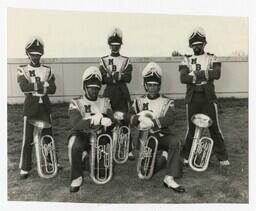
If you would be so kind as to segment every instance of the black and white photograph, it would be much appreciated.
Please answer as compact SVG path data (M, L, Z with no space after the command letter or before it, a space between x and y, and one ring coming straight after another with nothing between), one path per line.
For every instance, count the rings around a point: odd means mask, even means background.
M165 204L165 209L171 209L173 205L218 205L248 205L252 196L251 177L249 167L250 160L249 137L249 107L251 88L249 81L251 66L249 56L252 51L250 44L250 17L235 15L145 13L141 12L97 11L16 7L7 7L6 12L6 107L6 173L6 204L31 203L49 205L66 203L69 209L90 205L141 205L159 207Z

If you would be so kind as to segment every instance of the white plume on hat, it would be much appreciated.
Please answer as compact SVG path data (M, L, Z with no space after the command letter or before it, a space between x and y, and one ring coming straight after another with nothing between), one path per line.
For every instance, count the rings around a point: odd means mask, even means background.
M83 82L90 79L92 76L96 76L101 82L102 80L102 76L100 71L98 67L92 66L88 67L84 72L82 78L82 82Z
M33 44L35 40L36 40L42 44L44 47L44 44L43 39L39 36L34 36L30 38L27 42L25 46L27 46L25 48L27 49L28 48ZM39 46L39 43L38 44Z
M205 31L202 27L198 26L196 27L195 27L189 35L189 39L190 38L197 34L201 36L202 37L206 37L206 35Z
M152 62L148 63L142 72L142 76L145 77L145 76L150 74L151 72L151 74L156 73L160 76L162 76L162 70L160 66L156 63L155 62Z
M111 30L108 36L108 38L113 36L117 36L116 35L121 38L123 38L123 35L121 29L117 27L115 27L115 28Z

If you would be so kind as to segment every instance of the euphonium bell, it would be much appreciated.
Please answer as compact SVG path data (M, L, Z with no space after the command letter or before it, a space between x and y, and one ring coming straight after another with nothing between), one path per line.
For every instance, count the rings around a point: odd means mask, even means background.
M110 181L112 177L113 173L113 153L112 149L113 149L112 139L110 135L104 133L99 135L100 131L100 130L92 132L91 133L90 141L91 147L91 159L90 157L91 163L90 161L91 172L90 174L93 181L97 184L104 184Z
M121 164L125 163L128 159L129 152L130 136L130 128L126 126L117 126L114 128L113 137L113 158L116 163Z
M46 128L50 128L51 124L47 122L39 120L31 120L28 122L34 126L34 130L33 135L35 148L37 165L37 170L40 177L45 178L50 178L54 177L57 173L58 169L57 164L57 160L55 147L55 143L53 137L49 135L46 135L42 136L42 130Z
M142 131L141 134L140 143L140 147L139 158L137 164L137 172L140 179L149 179L153 176L155 164L157 151L158 146L158 142L157 138L151 135L149 135L149 130L145 131Z
M195 125L195 132L191 149L189 157L189 164L192 169L196 171L204 171L207 169L209 162L212 150L213 145L213 141L211 138L207 137L201 137L203 129L206 128L210 127L212 125L212 121L210 117L206 115L202 114L196 114L192 116L191 120Z

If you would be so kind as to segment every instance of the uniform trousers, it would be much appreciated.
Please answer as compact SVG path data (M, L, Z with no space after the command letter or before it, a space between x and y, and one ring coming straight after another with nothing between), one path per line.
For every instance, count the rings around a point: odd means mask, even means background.
M228 159L228 155L227 153L223 135L221 131L218 116L218 107L216 102L208 102L205 95L202 93L196 93L193 97L191 102L187 104L186 104L187 126L187 131L185 137L185 142L183 148L182 153L185 159L188 159L193 140L195 129L195 125L192 123L191 118L194 114L201 113L202 113L208 116L212 119L213 123L209 128L210 135L214 142L213 149L213 151L219 161L223 161Z
M51 123L51 121L50 114L47 113L43 107L43 105L40 107L38 115L32 117L24 116L23 132L23 136L21 154L20 159L19 168L25 171L30 171L32 168L32 149L34 141L34 131L38 129L33 126L30 122L30 120L41 120ZM52 128L46 128L42 130L41 136L48 135L52 136Z
M68 153L69 161L71 166L71 170L70 175L71 181L81 176L83 177L83 171L85 168L84 156L84 152L86 152L88 156L91 150L90 137L91 135L88 133L77 132L77 133L72 134L69 139L68 148ZM103 159L102 159L99 164L101 169L103 169L104 164ZM103 138L101 141L102 144L107 143L108 139ZM90 158L86 155L86 159Z
M155 168L156 168L155 172L159 171L161 168L165 168L166 170L166 175L172 176L176 178L178 178L182 176L182 172L183 166L180 155L181 146L181 142L177 139L173 139L171 135L158 136L160 135L158 134L152 136L154 136L157 138L158 142L158 146L157 150L160 151L165 151L169 154L168 155L167 161L165 166L162 166L158 159L156 160L156 164Z

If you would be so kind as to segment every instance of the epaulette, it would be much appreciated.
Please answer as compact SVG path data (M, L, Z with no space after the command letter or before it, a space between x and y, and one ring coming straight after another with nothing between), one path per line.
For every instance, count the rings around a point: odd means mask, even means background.
M107 97L105 97L101 95L101 97L99 94L98 99L110 99Z
M147 97L146 93L145 95L141 95L139 98L143 99Z
M207 55L215 56L213 55L215 54L207 52Z
M81 95L79 96L78 96L72 99L73 100L78 100L83 98L83 96Z
M184 55L184 56L189 58L190 57L193 55L185 54Z
M47 68L50 69L51 69L51 67L46 65L42 65L42 66Z
M107 58L109 56L107 55L102 57L100 58L102 59Z
M99 97L105 101L103 102L110 103L110 99L107 97Z
M172 99L167 96L162 94L161 96L164 98L169 99L171 100Z
M121 55L120 56L124 58L129 59L129 57Z
M109 97L104 97L106 96L99 95L98 98L103 99L109 99Z
M172 99L169 97L165 95L161 95L162 97L168 100L168 102L169 102L173 101L174 103L174 99Z

